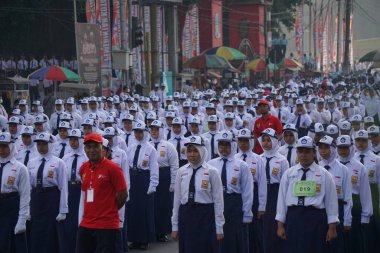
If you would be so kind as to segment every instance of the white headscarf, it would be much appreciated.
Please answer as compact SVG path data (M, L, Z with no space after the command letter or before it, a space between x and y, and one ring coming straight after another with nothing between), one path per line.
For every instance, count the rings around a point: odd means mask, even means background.
M10 151L9 155L5 158L0 157L0 163L6 163L10 161L15 157L16 153L16 151L14 143L9 143L8 146L10 150Z
M272 146L271 150L267 150L263 149L264 152L263 155L268 158L273 157L275 156L278 151L279 147L279 143L278 139L275 138L266 134L264 134L258 138L258 141L262 147L262 137L265 135L269 136L272 144Z
M218 149L218 153L220 157L224 158L229 159L235 156L237 152L237 143L234 141L230 142L229 142L231 146L231 151L229 155L227 156L223 156L219 151L219 147ZM218 144L219 146L219 142L218 140Z
M196 164L192 164L194 163L189 162L190 167L194 169L196 169L205 163L206 158L208 155L207 149L204 147L206 146L192 145L191 144L187 147L193 146L197 149L200 155L200 161Z

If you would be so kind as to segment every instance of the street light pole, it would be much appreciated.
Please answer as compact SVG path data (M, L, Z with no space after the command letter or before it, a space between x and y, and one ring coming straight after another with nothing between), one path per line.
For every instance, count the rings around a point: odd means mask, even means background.
M81 82L80 75L80 71L79 56L78 49L77 44L78 46L77 31L77 15L76 0L73 0L74 19L74 25L75 37L76 53L77 65L79 78L79 82Z

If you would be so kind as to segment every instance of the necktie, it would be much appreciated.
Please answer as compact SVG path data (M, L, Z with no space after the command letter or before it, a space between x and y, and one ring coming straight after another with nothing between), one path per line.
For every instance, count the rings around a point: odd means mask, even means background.
M66 143L61 143L62 147L59 155L59 158L62 158L64 156L65 152Z
M375 155L379 155L380 151L376 151L378 152L374 152Z
M185 126L188 131L188 116L186 116L185 121Z
M1 192L2 182L3 170L6 164L10 162L9 161L5 163L1 163L0 166L0 194Z
M278 115L278 119L279 117L280 121L282 121L281 118L281 108L279 108Z
M345 165L349 163L350 161L345 162L341 161L339 162L344 165Z
M212 159L216 158L214 157L215 155L213 154L215 154L214 150L215 152L215 145L214 141L215 137L215 134L210 133L211 135L211 155Z
M171 129L169 129L168 132L167 136L167 140L171 139Z
M23 165L24 164L26 167L29 161L30 150L27 150L26 153L24 161Z
M137 169L137 164L138 160L141 147L141 145L137 145L135 153L133 160L133 169L137 170L135 169Z
M127 132L126 136L126 140L125 138L126 144L128 147L129 139L129 138L131 134L128 134Z
M193 173L190 180L189 187L188 204L194 204L195 200L195 176L197 172L200 167L199 167L195 169L193 169Z
M328 165L325 165L324 168L329 171L329 169L332 168Z
M41 189L43 185L43 172L45 164L45 158L42 158L42 161L39 167L37 172L36 183L36 187L37 189Z
M145 116L144 123L147 124L147 118L148 114L149 113L145 112Z
M243 121L243 118L244 114L239 114L239 116Z
M364 165L364 159L365 155L363 154L359 155L360 158L360 162Z
M270 184L270 162L273 157L269 157L265 158L267 159L266 163L266 167L265 168L266 172L267 184Z
M58 129L60 121L61 114L59 113L58 112L57 116L56 129Z
M307 168L309 169L302 169L303 173L301 180L302 181L306 181L306 173L311 169ZM305 197L298 197L298 205L300 206L304 206L304 203Z
M330 124L333 123L333 111L330 111L331 117Z
M226 167L227 163L228 160L225 158L221 159L223 160L223 164L222 169L221 178L224 192L226 192L227 188L227 174L226 169L227 171Z
M243 161L246 162L247 154L243 154L242 157L243 157Z
M291 158L293 146L288 146L287 160L289 164L290 168L291 166Z
M181 138L179 137L174 138L177 140L177 144L176 147L178 155L178 159L181 160L180 157L181 159L180 153L181 155L181 142L180 144Z
M159 142L155 142L154 145L155 149L157 150Z
M301 118L301 115L299 114L297 119L296 126L297 130L300 126Z
M290 109L291 107L291 113L293 113L293 107L291 105Z
M71 168L71 181L76 181L76 175L77 161L79 156L78 154L74 154L74 157Z

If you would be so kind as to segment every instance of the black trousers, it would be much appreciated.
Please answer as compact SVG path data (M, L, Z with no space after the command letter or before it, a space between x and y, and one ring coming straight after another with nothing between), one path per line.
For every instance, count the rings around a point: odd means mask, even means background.
M117 237L120 232L120 229L94 229L82 227L79 227L77 235L76 253L118 253L116 247L116 241Z

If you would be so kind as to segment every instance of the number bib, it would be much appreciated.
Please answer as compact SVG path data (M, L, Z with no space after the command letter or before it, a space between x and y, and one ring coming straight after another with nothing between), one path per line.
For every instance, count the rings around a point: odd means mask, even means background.
M294 184L294 196L297 197L311 197L316 196L317 188L317 183L313 181L295 181Z

